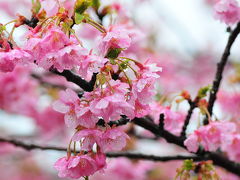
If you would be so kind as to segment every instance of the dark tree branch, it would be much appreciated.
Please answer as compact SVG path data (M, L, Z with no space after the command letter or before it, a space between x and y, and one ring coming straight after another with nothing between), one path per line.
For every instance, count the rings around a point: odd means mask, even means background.
M32 17L31 20L29 20L25 18L24 23L25 24L30 27L34 28L38 25L36 24L40 21L35 17Z
M1 137L0 138L0 142L4 142L12 144L18 147L20 147L26 150L32 150L36 149L45 150L50 150L65 151L68 149L66 148L64 148L52 146L44 146L33 144L28 144L18 140L13 139L9 139Z
M150 131L151 132L156 136L159 137L163 137L167 142L175 144L181 147L185 148L184 144L183 143L184 139L180 137L176 136L165 130L164 129L160 130L158 126L151 121L147 119L143 118L135 118L131 121L135 124L145 129Z
M155 124L147 119L143 118L134 118L133 121L136 124L153 133L155 136L164 138L167 142L177 145L186 149L185 145L184 147L184 142L185 138L176 136L165 130L159 130L159 129L158 125ZM215 165L216 165L225 169L239 176L240 176L240 164L235 162L231 161L225 157L221 154L220 154L214 152L200 151L196 153L197 156L201 158L211 159Z
M139 153L123 152L119 152L121 153L106 153L106 156L110 158L122 157L126 157L132 159L153 160L151 161L162 161L162 162L174 160L181 160L192 159L195 161L200 161L207 160L206 158L202 158L197 156L184 156L180 155L174 156L161 156L147 155ZM44 150L50 150L67 152L67 148L51 146L42 146L34 144L29 144L13 139L8 139L0 137L0 142L4 142L12 144L18 147L20 147L28 151L37 149Z
M240 23L238 23L236 27L231 33L229 37L228 41L223 54L221 60L217 65L217 69L216 73L215 78L212 85L212 89L210 92L210 94L208 102L208 110L210 115L212 115L212 112L214 104L216 99L217 93L219 89L222 78L222 73L223 75L224 68L227 62L228 58L230 55L231 48L238 35L240 32ZM206 126L209 122L209 121L206 116L206 118L204 119L204 123Z
M121 118L119 120L115 121L111 121L107 123L110 127L116 126L120 126L125 125L131 120L126 116L124 115L121 115ZM106 125L105 121L103 120L105 119L99 119L99 121L97 123L98 127L99 126L105 127Z
M85 91L89 92L93 91L97 76L97 73L93 73L93 75L90 81L88 82L76 74L68 70L64 70L63 72L60 72L55 69L51 69L50 71L58 75L60 75L64 77L70 82L72 82L76 84L80 87Z
M159 119L159 130L162 131L164 130L164 118L165 120L164 114L160 114Z
M188 113L185 119L184 124L182 128L181 135L183 138L186 138L186 133L187 127L189 123L194 109L196 108L196 104L198 103L198 99L197 97L194 101L190 100L188 101L190 106L189 111L188 109Z
M184 156L180 155L174 156L161 156L147 155L139 153L123 152L121 153L107 153L107 156L110 157L126 157L130 159L140 159L145 160L160 161L162 162L174 160L182 160L191 159L195 161L199 161L208 160L210 159L203 158L196 156Z
M176 136L165 130L159 130L159 126L155 124L151 121L149 119L141 118L135 118L131 121L134 123L153 133L156 137L160 137L164 138L167 142L175 144L186 149L184 145L184 139L181 137ZM229 160L221 154L220 154L212 152L203 151L203 150L197 152L194 157L194 160L212 160L214 164L227 170L239 176L240 176L240 164L234 162ZM51 146L42 146L33 144L29 144L19 141L11 139L7 139L3 138L0 137L0 142L5 142L10 143L16 146L21 147L27 150L39 149L44 150L49 150L66 151L66 148L57 147ZM160 161L165 161L169 158L170 158L169 160L176 160L176 156L175 155L175 159L172 159L171 157L157 157L149 155L138 155L140 154L131 155L125 154L125 157L133 158L137 159L138 158L147 160L146 159L150 158L152 161L154 157L157 161L157 159ZM116 154L108 153L107 156L112 157L118 157L123 156L123 153ZM182 156L178 156L179 158L180 161L181 157Z
M31 78L32 77L38 81L41 85L47 87L51 87L61 89L66 89L67 87L62 85L51 83L44 81L42 77L39 75L35 74L31 74Z

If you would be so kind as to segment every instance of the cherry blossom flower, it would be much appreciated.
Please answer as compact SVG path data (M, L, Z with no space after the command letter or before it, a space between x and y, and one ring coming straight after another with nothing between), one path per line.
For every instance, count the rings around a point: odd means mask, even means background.
M71 12L68 12L69 18L72 15L73 11L73 9L75 2L74 0L39 0L41 1L41 5L42 9L44 9L49 17L52 16L56 15L60 7L63 7L67 10Z
M61 72L65 69L72 69L74 66L79 64L79 60L83 59L87 54L87 50L83 48L79 45L74 37L69 38L64 32L59 29L61 28L53 27L49 27L45 34L41 37L39 37L39 34L29 33L29 39L24 47L24 49L28 51L32 55L34 60L36 60L36 64L48 70L52 66Z
M193 152L197 152L197 151L199 147L199 139L197 135L197 134L194 133L192 134L184 141L184 145L187 147L188 151Z
M54 102L53 104L53 108L57 111L65 114L65 117L64 115L66 125L70 127L75 127L78 125L77 120L77 113L80 102L80 100L76 93L72 90L70 89L65 90L67 91L61 91L60 94L60 99Z
M13 71L17 63L18 64L22 64L27 62L31 60L32 56L28 53L25 51L20 49L16 49L10 50L6 52L5 51L1 51L1 47L0 49L0 71L5 72L9 72Z
M36 117L34 117L38 126L44 133L53 133L53 134L60 130L62 130L64 126L64 116L63 114L56 111L50 106L48 107L46 107L43 111L36 114Z
M155 93L154 86L155 83L158 78L160 77L159 74L160 73L162 69L154 64L146 64L148 63L148 59L143 65L138 73L139 75L136 80L133 81L132 85L132 89L130 97L130 101L133 105L137 111L135 111L135 116L137 117L141 117L148 114L150 109L149 103L153 100L152 98Z
M62 178L67 177L74 178L76 179L85 176L89 176L96 172L98 169L96 162L94 159L87 155L80 155L76 156L72 156L68 158L66 157L64 157L60 159L56 162L54 166L59 172L58 171L58 176Z
M100 148L102 152L117 151L122 150L126 145L127 139L129 138L127 134L117 128L112 128L114 129L109 129L104 132L99 143Z
M235 124L230 122L211 122L211 123L205 126L201 126L199 129L195 130L193 134L192 134L184 141L184 145L186 146L188 150L192 152L196 152L199 145L202 145L206 151L216 151L221 145L224 141L225 137L235 132L236 128Z
M96 143L98 143L102 140L101 139L103 132L99 130L95 129L85 129L81 130L74 134L73 138L72 136L72 141L77 141L84 140L82 141L81 150L87 151L91 151L93 149L93 145Z
M240 134L233 134L231 135L227 135L229 136L225 137L225 140L221 147L222 147L222 150L226 152L229 158L234 161L240 162L240 154L239 150L240 146Z
M85 95L84 95L87 99L91 99L90 106L91 111L97 116L101 117L106 121L104 122L108 122L112 120L118 120L120 117L120 115L125 115L129 117L129 118L133 118L134 116L134 107L130 104L127 101L127 97L126 97L129 91L129 85L125 83L121 83L118 79L117 81L112 80L109 82L109 86L108 86L102 90L99 88L94 91L89 93L85 93Z
M80 61L79 66L79 72L80 76L86 79L90 79L92 77L93 73L98 73L101 67L102 68L105 64L107 61L108 63L108 59L104 58L101 57L96 55L90 54L84 57L82 61Z
M12 72L6 73L0 73L0 86L4 88L0 88L0 108L10 113L15 113L24 115L32 117L32 115L36 113L36 102L38 99L38 95L36 91L37 85L37 84L33 79L29 78L30 69L26 67L21 66L17 66Z
M98 173L94 174L91 178L94 180L113 180L111 179L118 180L145 180L149 177L147 177L147 172L153 168L153 164L150 162L144 161L140 161L134 162L126 158L119 158L109 161L107 168L104 172L105 173Z
M82 105L84 106L80 106L77 112L77 121L78 125L80 125L87 128L91 128L95 127L95 126L99 119L98 116L93 113L93 111L90 106L86 105Z
M239 116L240 108L240 103L239 105L240 99L240 93L236 92L229 92L223 91L219 91L219 93L217 95L217 101L218 101L220 105L222 110L227 113L234 117L238 117Z
M130 45L131 43L131 39L128 32L124 27L115 25L115 26L113 25L109 27L106 33L102 34L98 40L98 45L101 55L105 56L109 49L112 48L114 49L115 48L127 49Z
M94 159L96 163L97 169L98 170L102 170L107 166L106 163L106 155L100 152L99 151L96 155L95 153Z
M156 124L159 124L159 116L160 114L164 114L164 129L165 129L171 132L176 135L180 135L181 130L184 123L185 117L186 115L180 112L176 112L171 110L170 107L164 107L162 106L158 103L155 102L151 104L151 111L150 115L153 117Z
M214 17L227 24L228 25L234 24L235 23L239 21L240 17L240 8L237 1L235 0L219 0L214 6L215 12Z

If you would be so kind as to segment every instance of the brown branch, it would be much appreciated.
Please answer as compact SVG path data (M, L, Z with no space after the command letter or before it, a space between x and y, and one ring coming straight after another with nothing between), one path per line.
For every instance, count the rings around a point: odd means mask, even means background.
M106 153L106 156L110 158L124 157L132 159L138 159L156 161L162 161L162 162L174 160L181 160L192 159L195 161L200 161L207 160L206 158L202 158L197 156L185 156L181 155L173 156L160 156L148 155L139 153L125 152L122 152L118 153ZM52 146L44 146L33 144L28 144L24 142L17 140L13 139L9 139L1 137L0 138L0 142L4 142L9 143L22 148L29 151L32 150L38 149L43 150L50 150L67 152L67 148Z
M183 138L186 138L186 133L187 127L190 121L193 111L197 106L198 101L199 103L199 99L197 96L194 101L190 100L188 101L190 106L189 111L188 109L188 113L185 119L184 124L182 128L181 135Z
M85 91L89 92L93 91L97 76L97 73L93 73L93 75L90 81L88 83L87 81L83 79L79 76L71 71L67 70L65 70L62 72L56 71L58 70L51 68L53 69L50 69L51 72L64 77L70 82L72 82L79 86L80 87Z
M214 104L216 100L217 93L219 89L222 78L222 73L223 75L224 68L227 62L228 58L230 55L231 48L238 35L240 32L240 23L238 23L236 27L231 33L229 37L228 41L223 54L221 60L217 65L217 69L216 73L215 78L212 85L212 89L210 92L210 94L208 102L208 110L210 115L212 115L212 112ZM206 118L204 119L204 123L206 126L209 122L209 121L206 116Z
M184 145L184 142L185 138L176 136L167 131L163 129L160 129L158 125L155 124L151 121L147 119L143 118L134 118L133 121L136 124L142 127L143 128L148 130L154 134L155 136L164 138L167 142L172 143L181 147L186 148ZM227 170L239 176L240 176L240 164L239 164L235 162L231 161L225 157L221 154L213 152L209 152L202 150L203 151L199 151L194 155L196 155L201 158L208 159L212 160L214 164Z
M149 155L138 153L124 152L120 152L122 153L107 153L107 157L125 157L131 159L140 159L144 160L159 161L163 162L175 160L182 160L191 159L195 161L197 161L210 160L208 159L196 156L185 156L181 155L171 156L159 156Z
M36 149L45 150L50 150L65 151L68 149L66 148L51 146L44 146L33 144L28 144L19 140L13 139L9 139L1 137L0 138L0 142L4 142L12 144L18 147L20 147L26 150L32 150Z
M32 77L38 81L42 86L55 88L60 89L66 89L67 87L63 85L56 84L44 81L44 80L40 75L36 74L31 74L31 78Z
M135 118L131 121L134 123L153 133L156 137L160 137L164 138L167 142L175 144L186 149L186 148L183 143L185 139L181 137L176 136L165 130L160 130L159 126L155 124L151 121L149 119L143 118ZM240 176L240 164L231 161L222 155L214 152L209 152L205 151L201 150L203 151L199 151L194 155L196 156L191 156L192 159L192 157L196 160L212 160L214 164L227 170L239 176ZM44 150L49 150L66 151L66 148L57 147L51 146L44 146L32 144L28 144L21 141L11 139L7 139L3 138L0 137L0 142L5 142L10 143L16 146L21 147L27 150L39 149ZM133 158L138 159L138 158L143 159L148 159L153 160L153 156L155 159L155 156L147 155L136 154L134 155L125 154L125 157ZM107 156L112 157L120 157L124 156L122 153L118 154L108 153ZM156 157L156 161L167 161L168 157ZM169 160L175 160L170 158Z

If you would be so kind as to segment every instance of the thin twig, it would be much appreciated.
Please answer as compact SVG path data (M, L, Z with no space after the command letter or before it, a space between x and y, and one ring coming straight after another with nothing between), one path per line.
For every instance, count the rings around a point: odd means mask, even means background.
M144 160L159 161L163 162L167 161L176 160L182 160L191 159L195 161L199 161L208 160L208 159L196 156L185 156L181 155L173 156L161 156L149 155L138 153L124 152L120 152L122 153L107 153L107 156L110 157L126 157L130 159L140 159Z
M88 82L76 74L68 70L64 70L63 72L60 72L55 69L51 69L50 71L54 73L62 76L66 78L69 82L73 82L74 83L80 87L85 91L89 92L93 91L97 76L97 73L93 73L93 75L90 81Z
M155 124L151 121L147 119L143 118L135 118L131 121L138 125L147 130L148 130L154 134L155 136L164 138L168 143L171 143L177 145L186 149L185 145L184 147L184 142L185 138L176 136L165 130L164 129L160 131L159 128L159 126ZM196 153L196 155L202 158L210 159L212 160L214 164L227 170L239 176L240 176L240 164L231 161L222 155L214 152L208 152L203 150Z
M185 156L181 155L173 156L160 156L148 155L139 153L127 152L121 152L119 153L106 153L106 156L110 158L125 157L132 159L138 159L156 161L162 161L162 162L174 160L179 160L194 159L192 160L197 161L208 160L204 158L205 159L195 156ZM52 146L44 146L33 144L28 144L24 142L18 140L12 139L8 139L1 137L0 138L0 142L4 142L12 144L18 147L20 147L28 151L37 149L44 150L50 150L67 152L67 148Z
M196 97L195 101L191 101L191 100L188 101L190 106L190 109L189 107L188 113L185 119L184 124L182 128L181 135L181 137L186 138L186 131L192 115L193 111L196 107L196 103L197 104L199 99L197 98Z
M217 65L217 69L216 73L215 78L212 85L212 89L210 92L210 94L208 102L208 111L211 116L212 116L212 112L214 104L216 100L217 93L219 89L222 78L222 73L223 75L224 68L227 62L228 58L230 55L231 48L238 35L240 32L240 23L238 23L236 27L231 33L229 37L228 41L223 54L221 60ZM209 122L208 118L206 117L204 120L204 124L207 125Z

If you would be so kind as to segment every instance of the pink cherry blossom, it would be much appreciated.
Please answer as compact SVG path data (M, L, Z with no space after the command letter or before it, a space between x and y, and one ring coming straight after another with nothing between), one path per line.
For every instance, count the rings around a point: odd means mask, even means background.
M4 73L0 73L0 86L4 88L0 88L0 108L10 113L15 113L24 115L32 117L32 115L36 113L36 103L38 99L38 95L36 91L37 85L37 84L34 80L29 77L30 69L26 67L21 66L17 66L12 72Z
M18 12L19 14L19 10L23 8L24 9L30 9L31 7L31 2L30 2L27 0L12 0L11 2L7 1L0 1L0 9L8 15L12 17L15 17ZM12 6L13 3L16 6ZM29 14L30 16L30 13Z
M77 120L77 110L79 106L80 103L80 99L74 91L70 89L65 90L67 91L61 91L60 94L60 99L53 103L53 108L57 111L65 114L65 117L64 115L66 125L70 127L75 127L78 125Z
M193 152L197 152L197 151L199 147L199 140L198 136L194 133L192 134L184 141L184 145L187 147L188 151Z
M96 155L95 153L94 159L96 163L97 169L97 170L101 170L105 168L107 166L106 163L106 155L100 152L99 151Z
M83 105L78 108L77 115L77 123L82 126L87 128L91 128L95 127L95 126L99 119L97 115L93 113L93 111L90 106L86 105L83 103L81 103L85 105Z
M225 151L230 159L234 161L240 162L240 154L239 150L240 146L240 134L231 134L233 135L228 135L225 139L224 144L223 142L222 147L223 151Z
M72 156L69 158L64 157L60 159L56 162L54 166L59 172L58 171L58 176L62 178L67 177L74 178L76 179L84 176L88 176L91 175L98 170L98 168L94 159L87 155L79 155L77 156Z
M199 145L202 145L206 151L216 151L221 146L222 142L224 142L225 137L235 132L236 128L235 124L230 122L211 122L211 123L205 126L202 126L198 129L194 131L194 133L189 136L184 142L185 145L189 151L196 152L197 150L197 148L195 148Z
M107 167L104 173L98 173L94 174L91 178L94 180L113 180L111 179L118 180L145 180L149 178L148 176L147 178L148 171L155 167L153 165L151 162L144 161L140 161L134 162L126 158L118 158L110 161L109 162Z
M100 52L104 57L109 49L110 48L119 48L126 49L130 46L131 42L131 39L128 32L124 27L115 25L115 26L113 25L109 27L106 33L102 34L100 38L98 40L98 45Z
M53 105L54 109L57 111L65 114L65 122L67 126L72 127L76 127L80 125L87 128L91 128L95 127L95 126L98 121L98 116L97 116L93 113L91 108L89 106L85 101L81 101L80 99L74 91L70 89L65 90L67 91L61 91L60 94L60 99L56 101Z
M151 104L151 111L150 115L153 117L156 124L159 124L159 116L160 114L164 114L164 128L169 131L176 135L180 135L181 129L182 131L182 126L183 126L186 115L180 112L176 112L171 110L170 107L164 107L162 106L158 103L155 102Z
M37 61L39 66L44 67L42 68L48 69L52 66L54 66L57 70L61 72L66 69L66 70L70 70L72 69L74 65L78 65L79 64L79 60L81 60L86 53L87 51L86 49L82 48L78 45L74 44L72 44L53 52L48 53L39 61Z
M46 10L47 16L52 16L56 15L60 7L62 7L67 8L65 9L71 11L68 13L69 17L72 15L73 11L73 9L75 1L73 0L40 0L41 2L41 6L43 10L44 8L45 12Z
M139 99L135 99L133 98L132 97L133 101L130 100L130 102L133 102L134 106L134 113L136 117L141 118L139 117L144 117L144 116L149 114L151 111L149 104L144 104L140 103Z
M99 130L95 129L85 129L81 130L74 134L74 136L72 138L73 141L77 141L84 140L82 141L81 150L88 151L92 151L93 147L93 146L95 143L99 143L101 140L101 139L103 132Z
M81 27L79 27L76 31L77 35L80 37L85 38L83 39L95 40L96 37L100 36L101 32L95 28L88 24L82 24Z
M104 132L99 143L99 145L101 149L102 152L117 151L122 150L126 145L128 137L129 138L127 134L117 128L113 128L115 129L109 129Z
M64 116L63 114L58 112L54 110L53 110L51 106L50 106L46 108L41 112L39 112L36 116L38 117L35 117L36 121L37 124L44 133L56 133L58 131L63 129L64 125Z
M80 76L86 79L90 79L91 78L93 73L98 73L101 67L102 68L105 64L107 61L108 63L108 59L104 58L101 57L96 55L90 54L84 57L82 61L80 61L79 66L79 72Z
M240 93L236 92L229 92L223 91L219 91L218 96L217 94L218 99L217 100L220 104L222 110L230 115L234 117L238 117L239 116L240 108Z
M52 66L56 68L57 70L62 71L65 69L72 69L75 65L79 64L79 60L83 59L87 54L87 50L81 47L80 46L74 37L71 36L70 39L62 30L61 32L60 28L50 26L44 35L40 36L41 33L35 33L34 30L30 33L28 35L29 39L24 47L24 49L28 51L33 56L33 60L36 60L36 63L40 66L48 70ZM38 28L37 26L35 29Z
M234 24L235 23L239 21L240 17L240 8L237 1L235 0L219 0L214 6L215 12L214 17L227 24L228 25Z
M153 100L152 98L155 93L154 86L156 80L160 77L159 74L160 73L162 69L154 64L148 64L148 59L140 68L137 79L133 81L132 86L132 91L130 97L130 102L132 103L135 108L135 116L137 117L141 117L148 114L150 109L149 103Z
M121 83L118 79L117 81L112 80L109 82L109 86L107 86L103 91L99 88L94 91L89 93L85 93L85 95L84 95L87 99L91 99L90 106L91 111L97 116L101 117L107 122L115 120L118 120L120 117L120 115L125 115L129 117L130 119L134 117L134 107L130 104L127 101L127 95L129 91L129 85L125 83Z
M6 52L5 51L1 51L1 47L0 50L0 71L5 72L11 72L15 68L16 64L22 64L27 62L31 60L32 56L28 53L25 51L20 49L16 49L10 50Z

